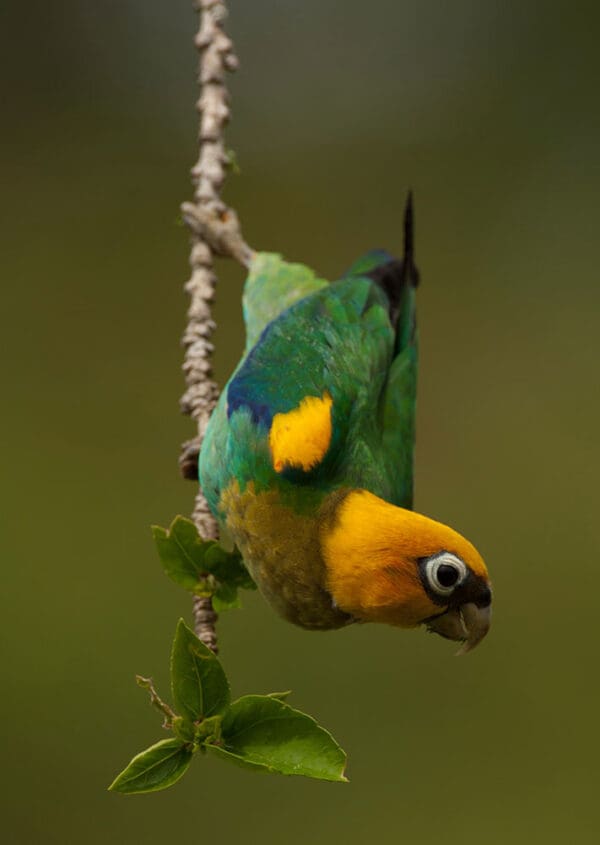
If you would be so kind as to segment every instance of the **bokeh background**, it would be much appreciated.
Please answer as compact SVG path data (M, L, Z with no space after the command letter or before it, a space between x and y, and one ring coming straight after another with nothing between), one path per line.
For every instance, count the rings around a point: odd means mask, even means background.
M162 794L128 798L106 792L106 786L134 753L161 737L159 719L132 680L135 673L151 674L166 693L169 644L178 616L190 617L188 597L163 577L148 528L190 510L194 487L177 476L178 443L192 434L192 424L178 412L188 238L176 221L196 152L194 17L187 0L39 3L2 3L2 348L2 690L0 701L3 747L0 836L7 843L325 843L409 842L478 845L598 842L599 693L598 612L599 307L598 242L600 120L598 116L598 5L586 2L382 0L231 0L230 27L243 66L231 82L235 118L227 135L243 171L228 180L227 198L239 211L249 243L310 264L332 278L372 245L401 249L401 210L409 186L416 194L422 357L419 404L416 506L460 529L482 549L492 570L496 595L494 627L486 642L466 659L454 660L453 646L435 637L368 626L324 635L297 630L277 618L257 595L221 620L222 657L237 694L293 688L293 701L329 726L349 753L350 784L342 786L247 773L211 759L197 760L180 785ZM220 275L216 369L223 383L242 348L241 270L224 263Z

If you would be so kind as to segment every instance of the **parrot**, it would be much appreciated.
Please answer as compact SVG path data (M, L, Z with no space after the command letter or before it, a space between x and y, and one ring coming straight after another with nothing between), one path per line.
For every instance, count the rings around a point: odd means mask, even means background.
M224 534L235 545L264 598L285 619L308 630L329 630L355 623L379 622L406 629L421 627L462 644L459 654L473 649L490 628L492 593L487 567L474 545L452 528L413 510L413 468L418 350L415 295L420 276L415 263L413 203L410 193L405 207L403 258L397 259L383 249L372 250L353 263L340 279L329 283L305 265L288 262L276 253L253 252L243 292L246 347L210 418L199 455L199 479L206 499Z

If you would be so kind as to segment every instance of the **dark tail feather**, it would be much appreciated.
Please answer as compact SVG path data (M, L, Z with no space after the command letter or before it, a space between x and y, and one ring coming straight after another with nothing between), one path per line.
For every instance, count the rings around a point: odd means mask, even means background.
M405 207L404 218L404 242L403 271L403 281L407 282L413 287L417 287L419 280L419 272L414 262L414 220L413 195L411 190L408 195Z
M414 217L412 191L409 191L404 214L404 255L402 260L393 259L381 264L367 274L385 293L389 302L390 321L396 329L405 298L404 294L407 287L415 288L419 281L419 273L414 262Z

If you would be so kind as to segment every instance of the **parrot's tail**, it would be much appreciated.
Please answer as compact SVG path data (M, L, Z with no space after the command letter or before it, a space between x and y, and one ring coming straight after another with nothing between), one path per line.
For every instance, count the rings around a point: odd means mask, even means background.
M395 259L385 253L381 253L383 260L366 274L379 287L384 291L389 303L390 320L397 332L401 328L401 324L406 321L409 312L414 311L414 302L413 291L419 283L419 273L414 261L414 217L412 192L409 192L404 213L404 254L402 259Z
M404 281L408 282L412 288L416 288L419 282L419 272L414 262L414 219L413 198L412 191L409 191L405 207L404 218L404 254L402 263L403 269Z

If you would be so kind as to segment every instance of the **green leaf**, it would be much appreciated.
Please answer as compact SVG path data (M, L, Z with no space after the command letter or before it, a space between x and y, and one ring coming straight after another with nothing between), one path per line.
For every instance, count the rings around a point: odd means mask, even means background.
M176 710L186 719L192 722L224 712L230 703L229 685L223 669L215 654L203 644L181 619L177 627L171 654L171 682L172 694Z
M330 734L311 717L270 696L247 695L235 701L226 712L222 724L222 745L206 745L216 755L247 768L334 781L345 781L344 772L346 755Z
M205 719L197 725L194 732L194 742L196 746L206 744L219 744L221 740L221 731L222 717L219 715Z
M227 552L217 541L201 539L193 521L177 515L168 530L158 526L152 526L152 531L162 565L168 577L183 588L197 595L211 596L223 588L224 593L217 603L216 612L232 607L239 606L231 593L233 588L238 587L249 589L257 589L248 572L238 551ZM214 579L218 580L220 584L214 584Z
M240 557L240 573L238 577L237 582L238 587L249 590L257 590L257 585L248 571L245 566L242 559Z
M193 744L195 740L195 729L193 724L188 720L181 716L177 716L172 720L171 729L175 737L183 743L188 744Z
M239 552L236 548L231 552L226 551L219 543L213 542L206 551L204 560L207 570L220 581L228 585L242 587L246 589L256 589L256 586L244 564Z
M128 794L152 792L167 788L180 779L189 766L193 753L179 739L168 739L160 741L134 757L125 769L117 777L109 787L109 790Z
M200 540L196 527L192 521L181 516L176 516L168 531L160 526L152 526L152 531L162 565L167 575L176 583L190 591L194 592L202 575L206 572L204 564L204 555L211 543Z
M224 549L216 542L212 542L209 548L207 548L204 559L208 570L219 578L223 577L231 567L230 561L235 559L237 555L236 551L228 552Z
M208 749L214 756L245 769L253 770L259 772L270 772L274 773L278 771L262 763L254 762L249 758L229 752L224 747L211 744L206 744L203 748Z
M238 594L238 588L229 584L220 584L213 595L212 602L215 612L219 613L229 609L241 607L241 601Z

